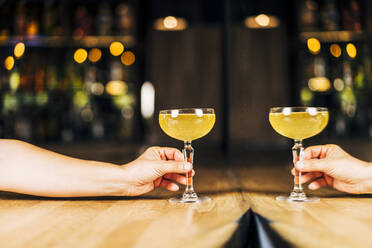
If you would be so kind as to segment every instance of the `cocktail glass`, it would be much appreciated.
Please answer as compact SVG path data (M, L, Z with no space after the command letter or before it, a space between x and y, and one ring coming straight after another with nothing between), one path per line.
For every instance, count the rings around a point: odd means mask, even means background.
M329 117L328 108L312 107L275 107L270 109L269 118L270 123L274 130L281 135L294 140L294 146L292 147L293 159L293 163L303 159L303 149L302 141L307 138L309 138L318 134L327 126ZM302 187L301 180L301 172L297 170L294 179L294 187L289 196L279 196L275 199L282 201L308 202L319 201L319 197L307 197Z
M209 133L213 127L215 122L215 114L214 109L208 108L189 108L187 109L173 109L160 111L159 116L159 123L162 130L169 136L173 138L184 142L184 147L182 151L186 161L193 163L194 150L191 144L192 141L202 137ZM186 173L187 184L182 198L171 198L169 202L186 203L190 203L210 201L210 197L199 197L194 190L192 172Z

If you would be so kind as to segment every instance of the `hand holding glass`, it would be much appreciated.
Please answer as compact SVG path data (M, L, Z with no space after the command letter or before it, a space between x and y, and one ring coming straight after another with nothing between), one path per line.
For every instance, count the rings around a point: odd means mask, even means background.
M276 107L270 109L269 120L271 125L275 131L285 137L293 139L295 143L292 148L293 158L293 164L302 159L302 155L303 151L302 140L317 135L327 126L329 117L328 108L308 107ZM296 175L294 179L294 186L293 190L289 196L279 196L275 199L283 201L294 201L298 202L313 201L319 201L319 198L315 197L307 197L300 182L301 172L296 170Z
M215 122L215 116L214 109L209 109L191 108L189 109L183 109L161 110L159 116L159 123L162 130L169 136L179 140L184 141L184 146L183 153L186 161L193 163L194 151L191 145L191 141L202 137L209 133L213 127ZM209 201L210 197L198 197L194 190L193 185L192 172L186 174L187 182L185 191L182 198L171 198L170 202L188 203L197 202Z

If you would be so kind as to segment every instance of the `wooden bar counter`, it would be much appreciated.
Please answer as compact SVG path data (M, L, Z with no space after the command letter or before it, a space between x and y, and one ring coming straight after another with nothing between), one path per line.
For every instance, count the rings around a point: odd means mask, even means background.
M196 159L195 171L196 169L195 184L198 194L211 196L212 202L200 204L170 204L167 199L182 192L174 193L158 190L142 197L132 198L120 197L65 199L52 199L0 192L0 247L164 247L223 247L237 228L240 217L250 209L270 220L270 226L280 235L295 247L367 247L372 245L372 197L368 195L354 195L344 194L327 188L310 193L322 197L319 203L289 203L275 201L275 195L286 194L291 190L292 184L290 158L282 156L277 160L276 155L256 154L254 160L247 154L245 159L232 159L227 162L222 160L207 160L200 162Z

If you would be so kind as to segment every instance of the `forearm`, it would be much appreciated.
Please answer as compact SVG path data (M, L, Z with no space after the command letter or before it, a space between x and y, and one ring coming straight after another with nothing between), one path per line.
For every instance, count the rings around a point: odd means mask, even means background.
M28 144L23 142L11 140L0 140L0 190L43 196L60 197L94 196L111 195L120 195L125 194L125 183L122 181L123 169L116 165L107 163L90 161L72 158L48 151Z

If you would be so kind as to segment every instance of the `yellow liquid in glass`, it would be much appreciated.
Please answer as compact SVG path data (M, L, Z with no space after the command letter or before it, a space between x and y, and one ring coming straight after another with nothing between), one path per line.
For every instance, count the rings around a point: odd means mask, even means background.
M169 136L176 139L183 141L191 141L202 137L209 133L213 127L215 122L215 114L204 114L200 116L193 114L179 114L173 118L171 114L159 114L159 123L162 130Z
M328 122L329 116L328 112L322 111L323 112L318 112L314 115L311 115L307 112L293 112L288 115L284 115L283 113L269 113L269 119L270 123L274 130L283 136L296 140L302 140L314 136L322 131L326 127Z

